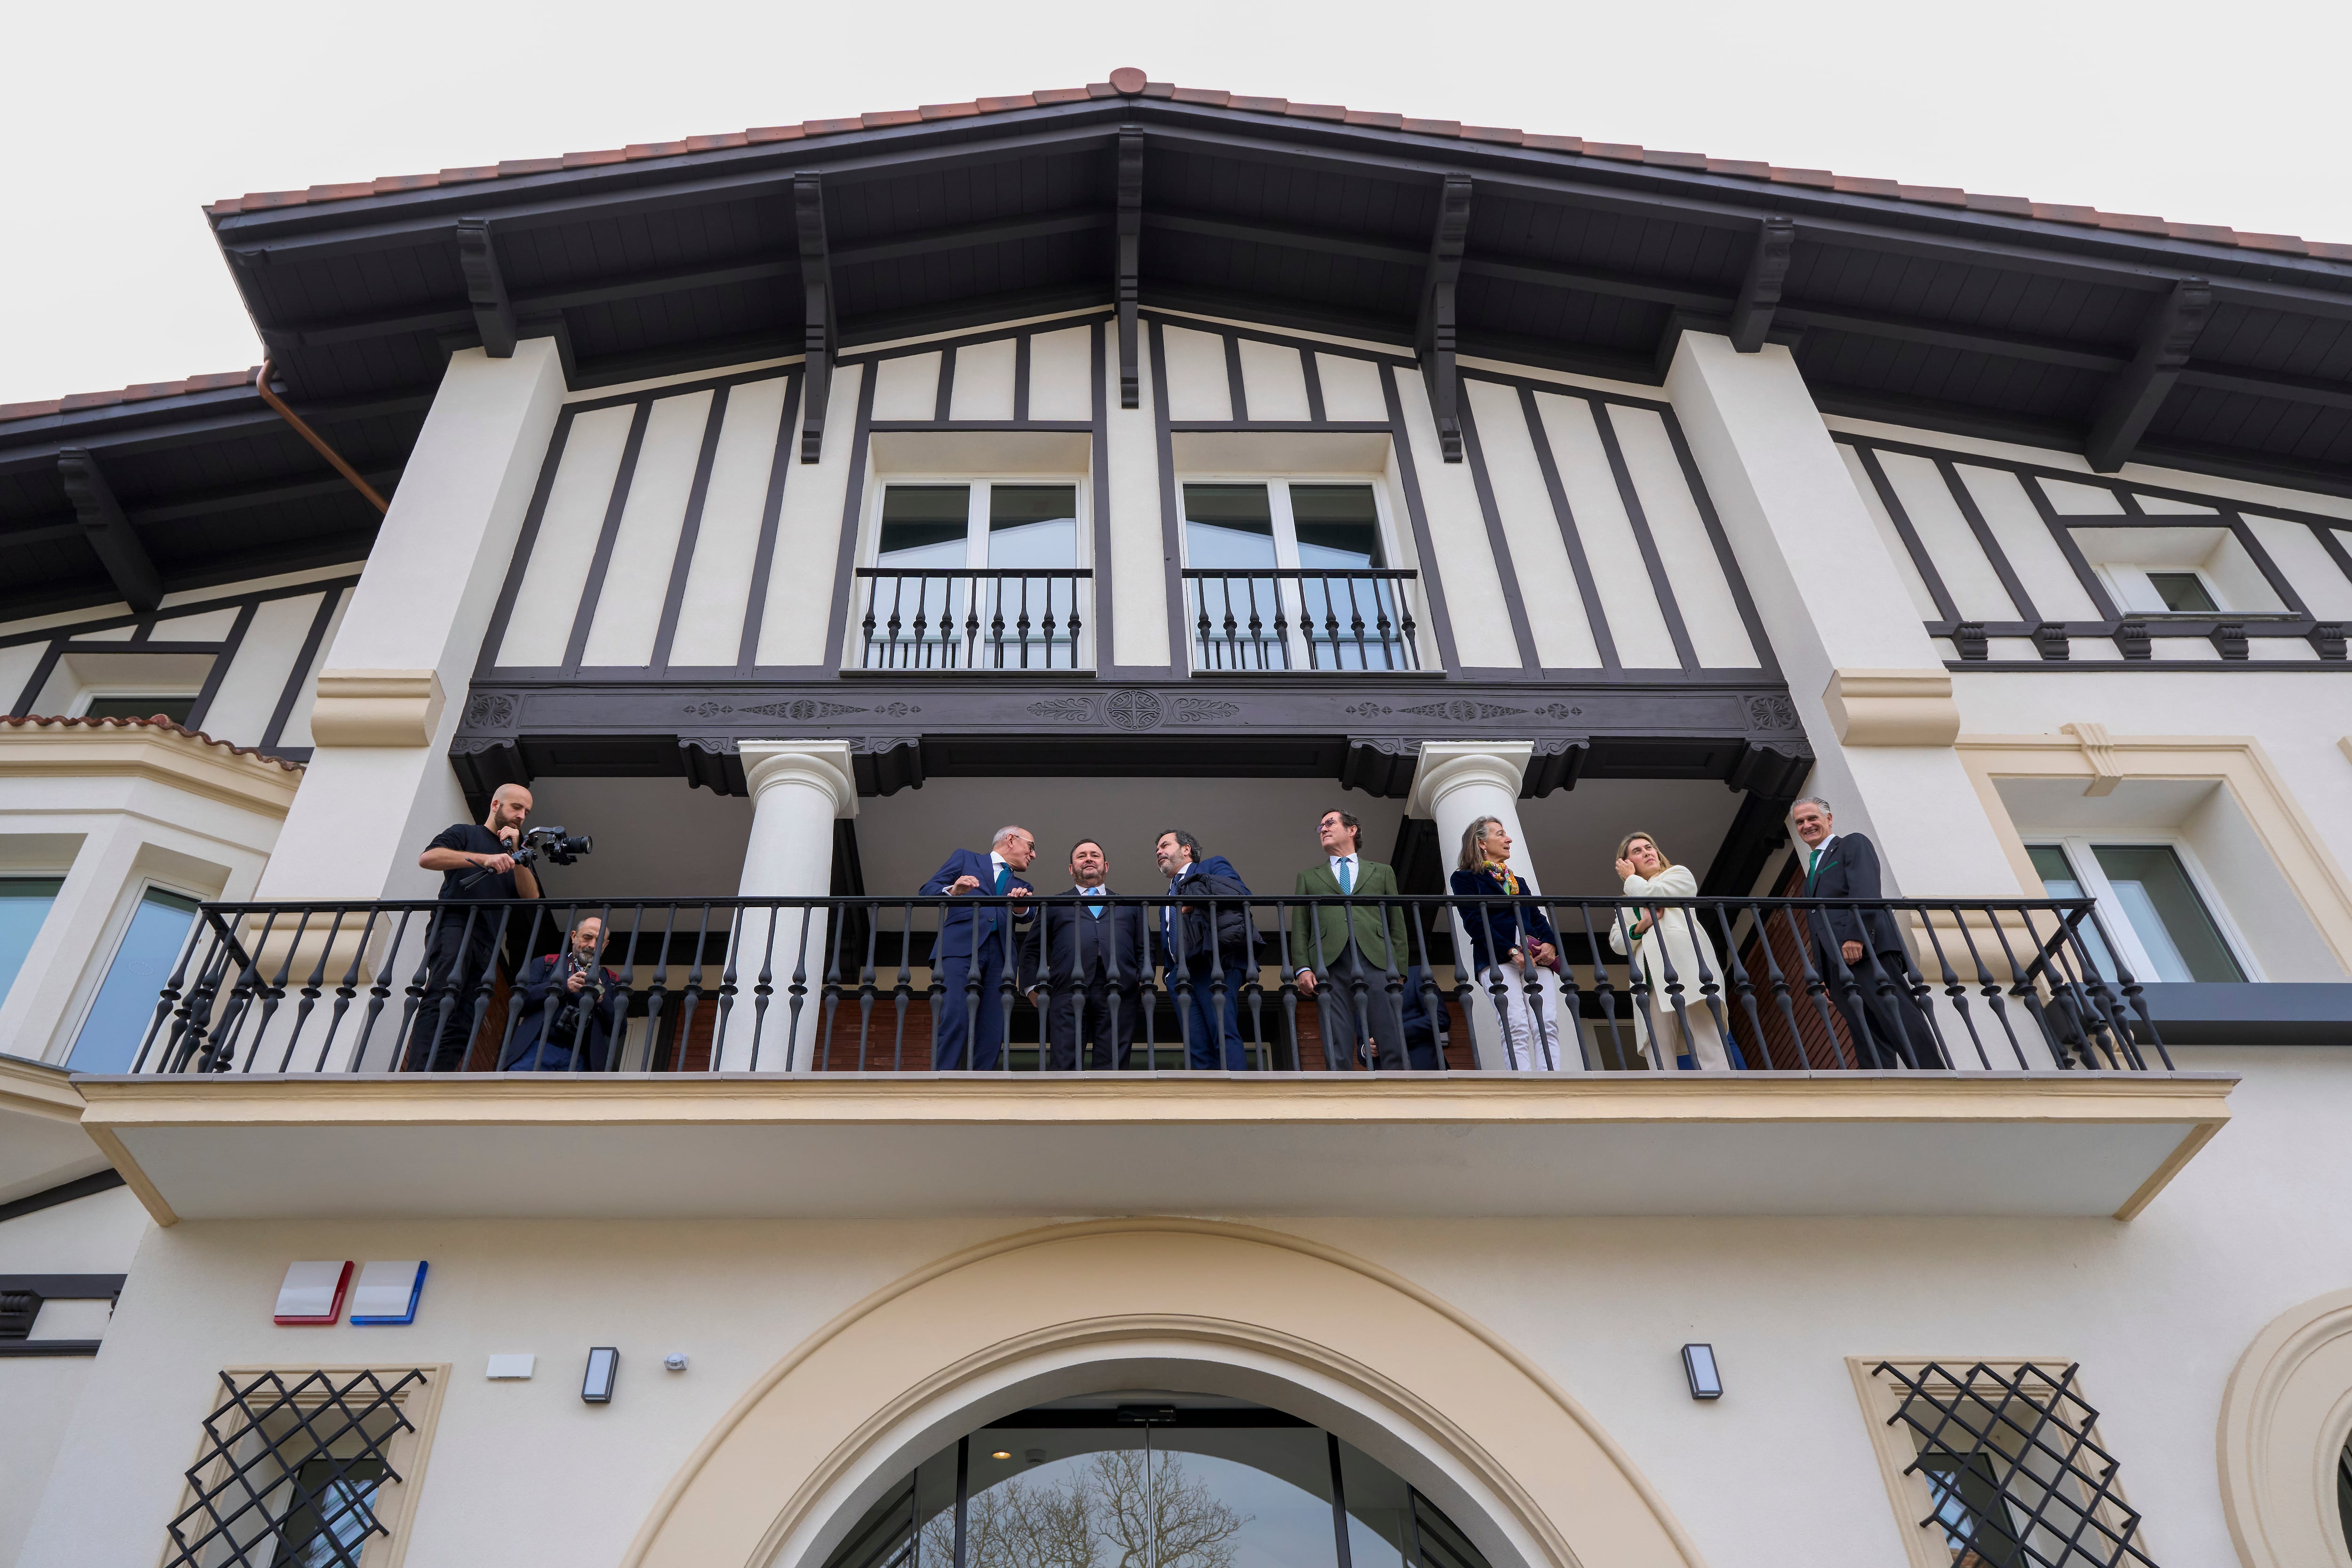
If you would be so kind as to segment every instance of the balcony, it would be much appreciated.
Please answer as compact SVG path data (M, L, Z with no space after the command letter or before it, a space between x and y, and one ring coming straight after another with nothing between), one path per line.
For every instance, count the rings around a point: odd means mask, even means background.
M856 571L858 621L855 669L876 671L1076 671L1094 667L1084 634L1091 610L1092 571L1085 569L928 570L860 567Z
M1181 573L1192 622L1192 669L1197 673L1318 671L1411 672L1422 669L1412 604L1418 573L1409 570L1266 570L1185 569Z
M1433 898L1202 900L1189 929L1257 946L1256 963L1188 965L1188 924L1164 899L1118 898L1155 936L1150 967L1053 964L1003 925L971 955L939 956L939 922L950 908L1000 920L1075 921L1075 899L729 899L530 904L207 905L126 1076L75 1080L90 1105L84 1123L160 1218L476 1212L606 1215L1200 1211L1258 1214L2136 1214L2227 1118L2228 1076L2176 1072L2136 982L2095 965L2087 901L1858 904L1797 900L1538 900L1559 938L1559 970L1472 972L1454 957L1506 904ZM1404 1004L1415 1071L1372 1072L1354 1048L1331 1052L1296 967L1328 965L1321 916L1362 914L1388 932L1340 1007L1360 1038L1379 992ZM588 917L624 1029L610 1051L589 1017L516 1005L517 959L551 951ZM1808 933L1864 910L1904 925L1918 961L1856 973ZM1122 1062L1055 1071L1030 989L1044 1007L1131 1031ZM989 1071L933 1071L935 1021L979 1021L986 999L1011 1022ZM1237 1014L1247 1071L1192 1067L1194 997ZM1557 1071L1525 1071L1504 1024L1521 999L1559 1022ZM1871 1062L1872 1018L1901 1007L1924 1070ZM1644 918L1679 938L1630 968L1607 936ZM446 937L498 956L478 978L427 956L437 921ZM1682 1046L1720 1040L1732 1071L1687 1071ZM427 1072L437 1040L460 1070ZM496 1071L520 1059L555 1071Z

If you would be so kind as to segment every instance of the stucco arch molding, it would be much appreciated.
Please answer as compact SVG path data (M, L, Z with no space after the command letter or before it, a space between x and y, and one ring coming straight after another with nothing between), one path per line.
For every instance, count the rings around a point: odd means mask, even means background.
M2249 1568L2352 1568L2337 1503L2336 1468L2347 1439L2352 1437L2352 1291L2339 1291L2305 1302L2279 1316L2253 1340L2234 1368L2225 1392L2219 1430L2219 1470L2225 1516L2241 1561Z
M1296 1237L1204 1221L1164 1220L1076 1224L1008 1237L940 1260L868 1296L795 1348L748 1390L674 1477L623 1560L624 1568L810 1568L852 1516L913 1463L955 1434L1033 1401L1135 1376L1188 1375L1205 1389L1257 1396L1279 1387L1289 1404L1410 1475L1444 1506L1475 1510L1504 1561L1538 1568L1700 1568L1701 1558L1645 1479L1571 1397L1515 1348L1445 1302L1380 1267Z

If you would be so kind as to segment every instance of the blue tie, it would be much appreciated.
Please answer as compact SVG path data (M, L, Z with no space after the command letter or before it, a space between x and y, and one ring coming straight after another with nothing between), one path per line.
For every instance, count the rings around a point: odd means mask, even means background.
M1353 870L1352 858L1343 858L1338 863L1339 880L1342 894L1352 894Z
M1006 893L1011 877L1011 868L1008 863L999 866L993 890L996 894L1002 895Z
M1091 918L1097 920L1101 919L1103 893L1098 889L1088 891L1086 896L1088 903L1088 912Z

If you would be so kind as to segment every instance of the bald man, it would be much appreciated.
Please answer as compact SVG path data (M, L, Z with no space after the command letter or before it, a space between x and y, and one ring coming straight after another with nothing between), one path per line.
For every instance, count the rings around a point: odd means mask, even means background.
M484 822L454 824L435 837L418 859L422 869L444 873L438 900L455 906L434 915L427 955L428 991L412 1028L404 1066L408 1071L454 1071L463 1067L504 931L526 925L530 912L465 906L541 896L533 871L513 861L534 801L528 788L509 783L495 790Z

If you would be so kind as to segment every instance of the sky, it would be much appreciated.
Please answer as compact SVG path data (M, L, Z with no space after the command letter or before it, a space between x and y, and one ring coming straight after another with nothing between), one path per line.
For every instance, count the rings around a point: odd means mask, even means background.
M377 5L128 0L125 4L13 7L2 30L10 64L0 131L0 403L251 366L260 351L199 207L221 197L1099 81L1128 64L1160 81L1867 175L2327 240L2352 241L2341 72L2352 40L2352 6L2342 0L2242 0L2235 5L2020 0L1635 4L1573 1L1181 0L1173 4L898 4L426 0Z

